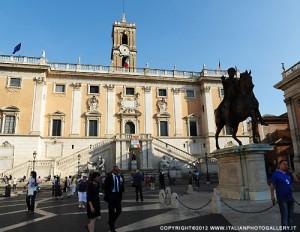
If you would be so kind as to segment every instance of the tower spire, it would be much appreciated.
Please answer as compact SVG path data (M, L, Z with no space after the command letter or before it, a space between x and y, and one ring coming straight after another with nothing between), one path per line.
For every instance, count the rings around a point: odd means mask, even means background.
M125 2L124 1L126 0L122 0L122 18L121 22L124 23L126 22L125 9Z

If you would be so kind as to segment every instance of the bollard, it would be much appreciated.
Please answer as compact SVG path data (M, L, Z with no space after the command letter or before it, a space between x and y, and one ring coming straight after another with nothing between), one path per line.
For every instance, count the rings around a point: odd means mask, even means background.
M212 194L211 209L211 213L217 214L221 214L222 213L222 209L221 202L220 194L217 188L214 188L213 195Z
M162 205L163 204L165 203L166 193L165 195L165 190L161 189L159 192L159 201Z
M179 206L178 197L179 197L177 193L172 193L171 196L171 207L174 208L178 208Z
M187 193L193 193L193 187L190 183L188 186Z

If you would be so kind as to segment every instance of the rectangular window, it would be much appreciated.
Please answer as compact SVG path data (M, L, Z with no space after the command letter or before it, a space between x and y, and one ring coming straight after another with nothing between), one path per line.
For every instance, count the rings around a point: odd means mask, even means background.
M224 89L222 88L220 88L220 97L224 97Z
M89 131L88 135L91 136L98 136L98 120L89 120Z
M15 132L16 118L17 117L13 116L6 115L5 118L4 126L4 130L3 133L6 134L14 134Z
M194 98L195 97L195 93L194 90L186 90L186 97L189 98Z
M160 136L168 136L168 122L166 121L160 121Z
M158 96L161 97L167 97L167 89L159 89L158 92Z
M63 84L56 84L55 87L55 92L58 93L65 93L65 85Z
M61 119L53 119L52 128L52 136L61 136L61 133L62 123Z
M99 85L90 85L89 88L89 93L92 94L99 94L100 90L99 92Z
M131 87L126 87L126 95L134 95L135 91L135 89Z
M233 134L233 130L232 127L228 126L225 126L225 134L228 135L232 135Z
M20 88L21 86L21 78L10 78L9 81L9 87L15 87Z
M190 126L189 130L190 132L190 136L197 136L197 122L195 121L190 121Z

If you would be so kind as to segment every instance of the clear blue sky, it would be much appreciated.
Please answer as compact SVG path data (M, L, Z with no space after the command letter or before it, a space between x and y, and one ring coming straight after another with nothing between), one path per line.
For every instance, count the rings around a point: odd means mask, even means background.
M171 69L175 63L177 69L186 70L200 71L204 63L209 68L216 68L219 60L223 69L236 65L240 70L251 69L255 86L254 91L260 103L260 109L263 114L280 114L286 111L282 92L272 87L281 79L281 61L289 67L300 60L300 17L299 13L300 5L300 0L169 0L125 0L126 21L135 22L137 26L137 32L138 66L143 68L148 61L151 68ZM101 64L106 65L110 64L111 37L112 23L116 20L120 20L122 12L122 0L25 0L1 0L0 5L0 54L10 54L17 43L22 42L22 49L19 55L32 56L40 56L42 49L46 50L47 60L54 62L75 62L80 55L82 63Z

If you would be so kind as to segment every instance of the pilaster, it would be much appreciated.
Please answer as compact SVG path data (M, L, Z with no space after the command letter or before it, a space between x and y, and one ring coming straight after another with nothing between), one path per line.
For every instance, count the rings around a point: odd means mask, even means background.
M81 109L81 101L82 97L81 88L81 83L72 83L71 86L73 87L72 98L71 120L71 128L70 135L73 136L80 136Z
M33 102L32 117L31 130L30 134L35 135L41 135L43 130L44 124L44 122L43 117L45 113L46 99L47 93L46 95L47 90L46 81L45 82L45 77L41 76L37 77L36 76L33 80L35 81L34 94Z

